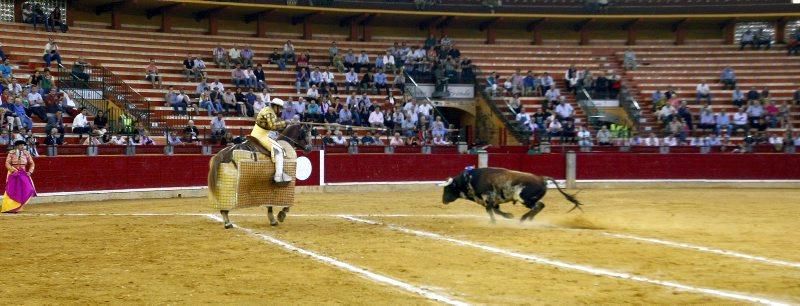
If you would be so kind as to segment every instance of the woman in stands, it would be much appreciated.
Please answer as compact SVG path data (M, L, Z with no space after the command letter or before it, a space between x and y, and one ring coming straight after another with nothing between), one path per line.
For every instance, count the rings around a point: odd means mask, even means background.
M30 199L36 195L35 187L30 176L33 172L35 168L35 164L31 155L25 148L26 144L25 140L18 140L14 142L15 148L8 153L6 160L7 177L6 184L6 189L2 203L0 207L0 212L7 213L18 213L22 208Z

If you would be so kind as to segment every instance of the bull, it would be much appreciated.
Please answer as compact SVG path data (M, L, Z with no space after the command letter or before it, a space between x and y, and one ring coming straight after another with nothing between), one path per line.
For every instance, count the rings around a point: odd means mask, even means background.
M501 211L499 205L503 203L511 202L515 203L520 202L530 210L520 217L520 222L533 219L546 205L540 201L547 192L547 181L553 182L560 193L570 202L574 205L569 212L577 208L582 211L581 204L573 195L568 194L562 190L553 178L499 168L486 168L474 169L470 167L458 175L450 178L439 186L444 187L442 202L446 205L460 198L472 201L484 206L487 213L490 217L492 224L496 222L494 214L497 214L507 219L514 218L512 214Z

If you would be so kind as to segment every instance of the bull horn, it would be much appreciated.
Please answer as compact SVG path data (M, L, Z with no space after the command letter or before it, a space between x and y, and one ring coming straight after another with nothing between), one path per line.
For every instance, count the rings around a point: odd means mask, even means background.
M453 183L453 178L448 178L448 180L443 183L440 183L436 185L440 187L445 187Z

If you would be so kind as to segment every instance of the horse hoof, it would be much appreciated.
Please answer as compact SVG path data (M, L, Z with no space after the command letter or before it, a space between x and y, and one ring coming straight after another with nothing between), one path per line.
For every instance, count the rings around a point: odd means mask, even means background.
M277 215L277 217L278 221L282 223L285 219L286 217L286 213L284 211L280 211Z
M233 224L229 223L225 223L227 224L224 224L224 228L227 229L233 228Z
M280 224L277 222L270 222L270 225L273 226L277 226Z

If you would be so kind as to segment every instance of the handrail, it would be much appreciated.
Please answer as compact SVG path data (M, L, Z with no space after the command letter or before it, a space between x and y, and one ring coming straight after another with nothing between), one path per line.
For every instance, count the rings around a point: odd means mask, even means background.
M442 121L446 127L449 127L449 123L437 105L425 94L421 94L424 98L433 108L434 113L441 117ZM418 84L407 72L403 71L406 77L413 85L412 89L418 93L423 93ZM406 85L405 88L404 94L408 99L409 91L409 86ZM410 98L416 100L418 95L414 93L410 93Z
M501 120L514 137L521 143L528 144L533 133L529 130L525 129L520 125L507 119L500 109L493 101L493 96L489 95L485 84L486 76L480 68L474 66L475 78L475 90L480 93L485 100L486 100L489 107ZM507 104L512 113L514 113L513 109Z
M640 125L641 113L641 108L640 106L628 89L627 86L623 86L620 91L619 96L619 102L628 115L632 122L632 129L638 131Z
M603 117L593 101L593 99L589 93L585 88L580 88L580 93L582 93L585 98L583 99L578 95L576 95L577 102L578 102L585 113L589 124L596 129L600 124L598 119Z
M89 82L81 79L76 75L72 73L72 66L68 67L64 65L59 65L56 76L55 85L61 90L68 94L70 98L78 105L83 108L87 109L90 113L96 116L99 111L103 111L108 118L115 118L119 116L119 112L109 106L107 101L101 104L92 103L91 100L106 100L102 97L93 99L84 95L86 90L91 90L98 87L97 80L92 80L90 76ZM115 132L119 131L116 121L109 121L107 128Z

